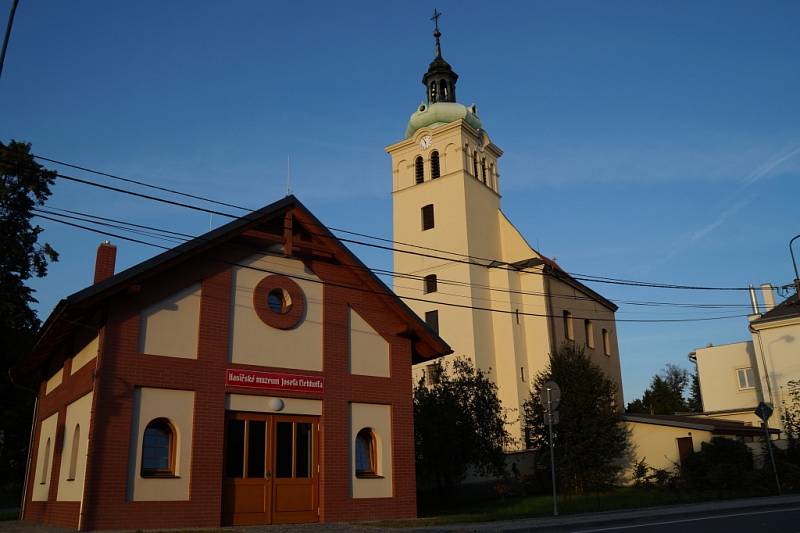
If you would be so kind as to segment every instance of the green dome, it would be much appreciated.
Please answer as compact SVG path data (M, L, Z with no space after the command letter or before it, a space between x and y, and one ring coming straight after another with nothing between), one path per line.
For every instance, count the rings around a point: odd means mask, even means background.
M431 104L421 104L416 112L411 115L404 137L409 138L414 135L417 130L424 127L435 127L453 122L462 119L471 126L477 130L481 129L482 125L480 120L477 116L477 110L474 104L468 107L459 103L453 102L440 102Z

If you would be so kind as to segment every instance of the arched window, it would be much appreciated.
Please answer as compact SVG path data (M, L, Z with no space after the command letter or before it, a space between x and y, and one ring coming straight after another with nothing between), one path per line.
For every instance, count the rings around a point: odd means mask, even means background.
M50 457L51 439L47 438L43 459L43 464L41 474L40 484L46 484L48 479L48 474Z
M355 444L355 469L356 477L368 478L373 477L379 477L377 465L377 440L372 428L363 428L357 434Z
M68 474L67 481L73 481L75 480L77 465L79 444L80 442L80 426L79 424L75 426L73 435Z
M433 151L431 154L431 178L434 179L440 177L440 164L439 155L438 151Z
M428 293L437 292L438 289L437 276L436 274L429 274L424 277L424 293Z
M490 162L489 169L489 173L490 187L495 188L496 180L495 182L494 175L494 164Z
M144 432L141 463L141 476L146 477L172 477L175 473L175 431L171 423L166 418L157 418L148 423Z
M418 156L415 160L415 175L416 183L419 184L424 181L424 162L422 157Z
M477 151L473 151L473 175L477 180L478 176L478 160Z
M448 92L449 94L447 82L443 79L441 80L440 81L440 88L439 92L443 101L448 101Z
M436 103L437 99L437 85L435 81L432 81L430 85L430 102L432 103Z
M485 184L487 182L486 177L486 159L482 157L481 162L482 176L482 180Z

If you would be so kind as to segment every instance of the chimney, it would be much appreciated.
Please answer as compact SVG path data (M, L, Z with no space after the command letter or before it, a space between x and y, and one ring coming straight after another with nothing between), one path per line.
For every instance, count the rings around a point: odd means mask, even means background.
M764 304L765 312L769 312L771 310L775 307L775 299L773 286L769 283L765 283L760 286L762 293L762 297Z
M116 246L109 241L103 241L98 247L97 251L94 275L94 284L101 282L113 276L115 267L116 253L117 251Z
M751 285L749 285L749 292L752 310L752 315L760 315L760 311L758 302L755 288Z

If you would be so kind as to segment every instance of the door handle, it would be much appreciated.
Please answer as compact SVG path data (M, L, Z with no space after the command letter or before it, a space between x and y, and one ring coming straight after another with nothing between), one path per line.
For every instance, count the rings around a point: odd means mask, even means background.
M267 471L266 473L266 477L267 479L271 479L272 475L271 471Z

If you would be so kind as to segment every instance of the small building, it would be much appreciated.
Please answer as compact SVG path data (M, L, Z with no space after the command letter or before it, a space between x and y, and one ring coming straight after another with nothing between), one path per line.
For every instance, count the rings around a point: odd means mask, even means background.
M700 385L704 416L720 419L743 421L758 426L762 421L753 413L758 404L763 401L772 405L775 411L769 421L771 427L783 429L782 417L785 404L790 401L789 390L792 382L800 382L800 360L798 354L797 342L800 337L800 304L796 293L776 306L772 286L762 285L763 312L754 292L750 295L754 313L749 316L748 332L750 339L735 343L697 349L689 355L690 360L696 363Z
M62 299L44 324L32 354L14 369L15 379L39 385L23 505L23 518L81 530L198 527L246 524L356 520L416 516L411 366L452 350L292 195L122 272L113 275L117 248L105 242L98 249L94 285Z
M731 438L748 442L763 440L764 430L742 422L695 416L669 415L625 414L620 417L629 429L633 446L633 461L638 462L643 460L652 469L672 471L679 467L687 456L694 452L700 451L703 442L710 442L713 437ZM625 476L632 479L632 470ZM770 433L778 433L773 429Z

